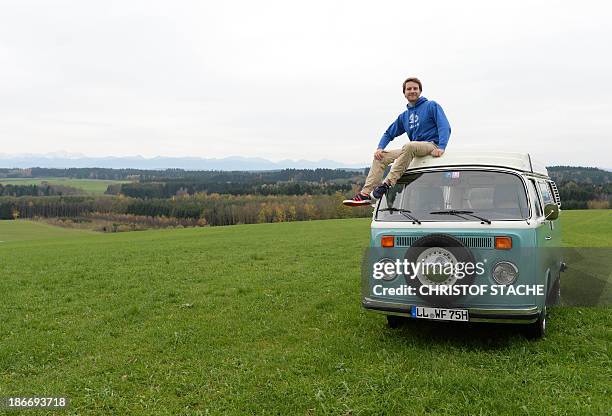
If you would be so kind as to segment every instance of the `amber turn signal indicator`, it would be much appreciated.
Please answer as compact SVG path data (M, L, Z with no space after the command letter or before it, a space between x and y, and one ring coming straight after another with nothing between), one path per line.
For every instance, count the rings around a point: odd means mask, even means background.
M508 250L512 248L512 239L511 237L503 236L496 236L495 239L495 248L497 249L504 250Z
M381 240L381 244L383 248L384 247L390 248L394 247L394 236L383 236Z

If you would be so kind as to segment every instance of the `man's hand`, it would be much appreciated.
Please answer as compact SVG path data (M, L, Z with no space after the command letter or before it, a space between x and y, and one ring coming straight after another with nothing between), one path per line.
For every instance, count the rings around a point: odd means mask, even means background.
M374 156L374 158L379 161L383 159L383 156L384 150L380 148L379 148L375 151Z
M437 149L439 148L432 150L430 154L435 157L440 157L444 152L444 150L442 149Z

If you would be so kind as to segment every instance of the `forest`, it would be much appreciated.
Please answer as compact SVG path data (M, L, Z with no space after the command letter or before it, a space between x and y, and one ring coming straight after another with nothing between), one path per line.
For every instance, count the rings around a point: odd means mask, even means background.
M368 170L314 169L288 169L276 171L187 171L176 169L160 171L124 169L75 168L69 169L0 169L0 219L30 218L39 219L61 219L64 225L85 226L95 225L107 231L172 226L208 226L337 218L366 217L372 215L369 207L354 209L341 206L342 199L353 195L364 181ZM612 173L601 169L563 166L548 167L549 174L559 188L563 209L606 209L610 207L612 190ZM86 194L74 185L80 179L97 179L130 181L110 184L104 195ZM39 184L1 184L3 178L38 178L47 178ZM72 187L53 183L54 178L73 178Z

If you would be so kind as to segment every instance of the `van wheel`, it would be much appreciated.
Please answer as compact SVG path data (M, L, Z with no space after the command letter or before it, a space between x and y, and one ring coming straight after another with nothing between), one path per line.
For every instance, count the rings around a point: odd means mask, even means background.
M539 339L545 336L546 332L547 318L547 309L545 305L542 311L539 316L537 321L533 323L528 325L525 332L526 337L530 339Z
M403 324L405 320L403 317L392 315L386 315L388 327L394 329L398 328Z

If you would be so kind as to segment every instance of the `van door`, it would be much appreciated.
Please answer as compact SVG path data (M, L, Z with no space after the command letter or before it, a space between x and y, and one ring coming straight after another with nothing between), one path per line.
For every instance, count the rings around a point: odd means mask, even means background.
M550 181L538 180L538 186L543 204L544 206L548 204L558 204L554 197L552 186ZM551 231L550 235L553 246L560 247L561 243L560 238L561 238L560 229L560 221L546 220L549 226Z
M561 233L560 220L545 220L550 229L545 247L550 257L549 262L550 262L551 278L550 282L551 284L559 277L561 261ZM538 180L538 187L544 206L548 204L557 204L550 181Z
M547 290L551 289L554 282L557 277L556 273L555 260L557 256L553 253L554 249L559 246L559 235L555 221L546 219L543 212L546 204L554 204L555 202L547 181L539 179L535 183L537 184L538 198L541 205L542 215L538 222L541 226L538 226L538 242L539 250L542 261L543 271L546 278Z
M546 248L552 239L551 230L550 226L544 217L542 200L538 188L537 183L535 179L530 178L528 181L530 190L532 206L534 213L534 220L536 224L536 228L535 243L533 251L535 258L536 277L534 284L540 284L547 285L547 280L550 275L550 257ZM539 306L543 305L542 301Z

